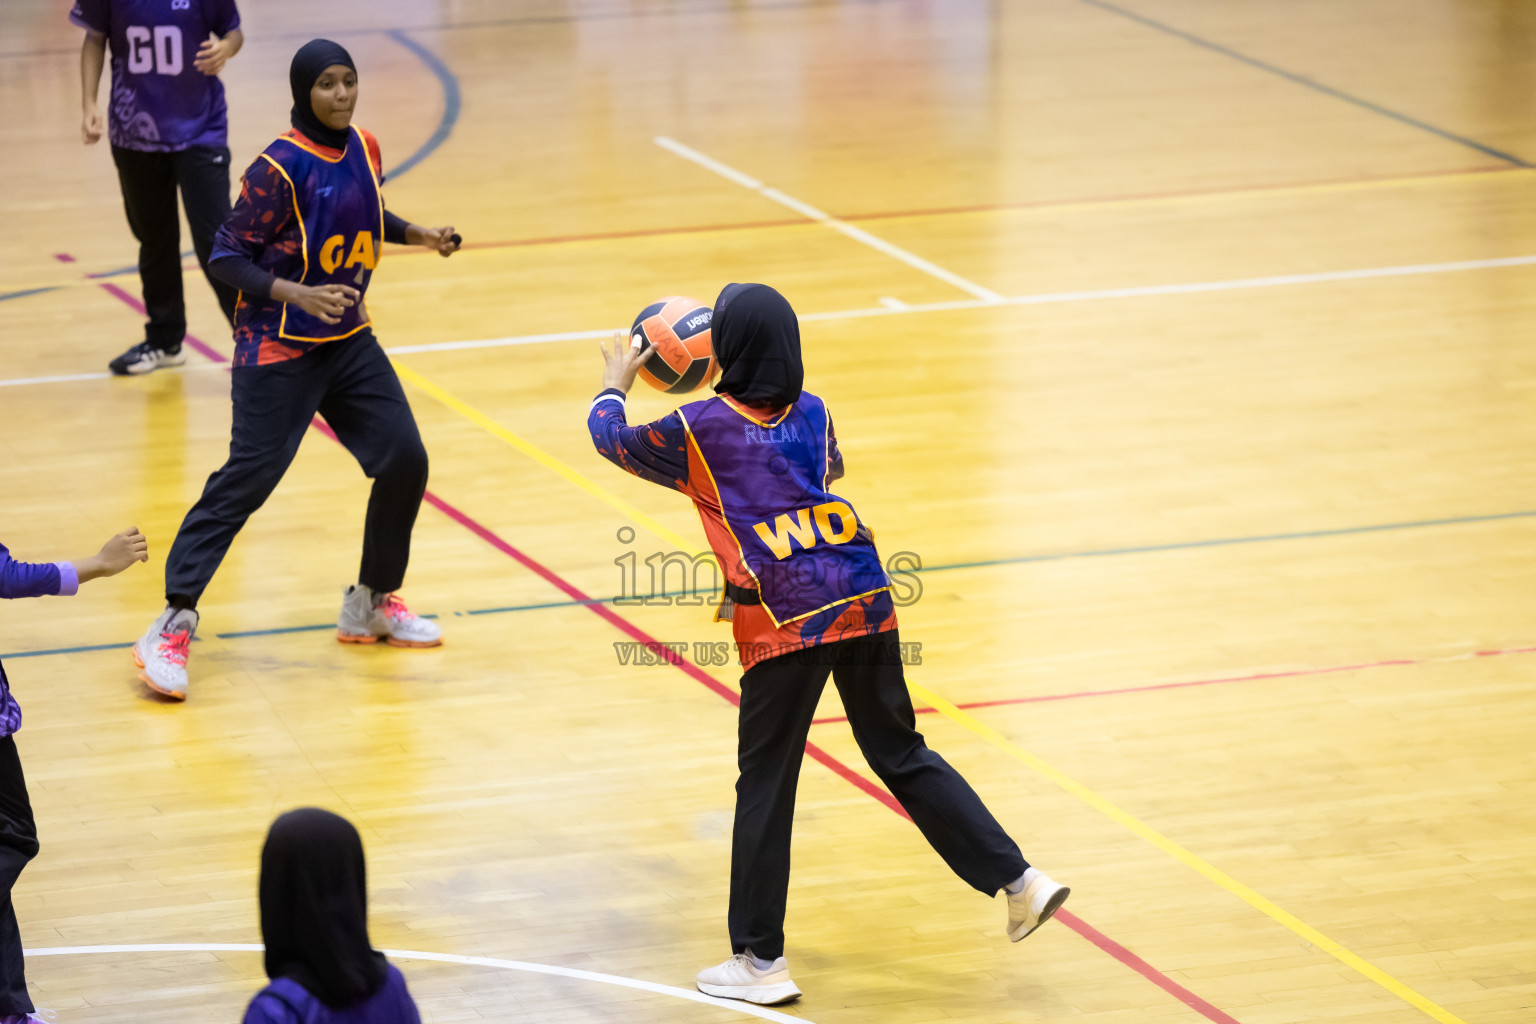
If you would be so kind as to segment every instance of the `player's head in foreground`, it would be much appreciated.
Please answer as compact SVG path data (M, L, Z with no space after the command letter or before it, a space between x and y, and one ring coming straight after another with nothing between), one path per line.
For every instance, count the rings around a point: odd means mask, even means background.
M797 316L783 295L765 284L732 284L725 287L716 300L711 327L714 351L721 373L714 390L749 405L778 408L792 404L800 398L804 377Z
M355 107L358 91L356 66L346 49L329 40L315 38L296 51L290 66L290 85L294 103L291 115L292 126L309 138L333 148L344 148Z
M351 1006L373 995L385 982L388 968L384 955L371 948L367 928L366 868L362 843L357 830L344 818L319 808L301 808L279 816L271 827L262 851L259 887L260 922L265 948L265 970L270 979L289 978L332 1009Z

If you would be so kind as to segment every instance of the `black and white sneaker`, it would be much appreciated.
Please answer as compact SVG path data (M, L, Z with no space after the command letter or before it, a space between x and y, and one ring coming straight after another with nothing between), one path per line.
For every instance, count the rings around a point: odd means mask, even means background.
M159 368L183 365L187 359L180 343L168 349L159 349L146 340L134 346L108 364L112 373L118 375L136 375L145 374Z

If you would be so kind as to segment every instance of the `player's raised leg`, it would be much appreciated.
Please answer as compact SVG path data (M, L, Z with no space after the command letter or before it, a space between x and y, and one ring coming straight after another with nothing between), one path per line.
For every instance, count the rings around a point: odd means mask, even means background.
M915 726L915 715L900 659L899 630L894 629L869 636L841 641L823 648L835 661L832 673L856 740L867 762L904 808L937 853L963 881L989 896L1005 891L1008 904L1007 933L1014 942L1022 939L1053 915L1071 892L1026 863L1019 849L964 778L938 754L929 748Z

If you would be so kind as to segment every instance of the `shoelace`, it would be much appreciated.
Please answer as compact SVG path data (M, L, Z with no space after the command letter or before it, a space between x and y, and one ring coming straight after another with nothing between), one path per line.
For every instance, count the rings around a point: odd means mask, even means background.
M191 635L191 631L181 631L174 633L162 633L162 642L158 648L168 661L174 664L184 666L187 660Z
M378 608L387 618L399 621L414 618L414 616L402 600L392 593L387 596L385 603Z

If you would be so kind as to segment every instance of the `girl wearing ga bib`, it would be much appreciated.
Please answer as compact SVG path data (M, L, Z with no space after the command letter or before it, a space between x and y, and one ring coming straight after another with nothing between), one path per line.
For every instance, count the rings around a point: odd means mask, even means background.
M271 143L247 170L232 214L217 236L209 272L240 291L235 317L230 456L184 519L166 562L166 608L133 648L141 679L154 691L177 701L187 696L186 660L198 622L196 606L236 535L281 480L317 412L374 481L366 515L359 581L346 589L337 626L342 642L429 648L442 642L437 624L412 614L393 592L403 584L413 528L427 480L427 455L396 373L374 337L365 297L385 242L421 245L447 256L458 248L451 226L424 230L384 209L380 149L371 135L351 123L358 90L355 65L342 46L315 39L297 51L290 69L293 130Z

